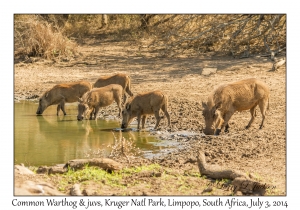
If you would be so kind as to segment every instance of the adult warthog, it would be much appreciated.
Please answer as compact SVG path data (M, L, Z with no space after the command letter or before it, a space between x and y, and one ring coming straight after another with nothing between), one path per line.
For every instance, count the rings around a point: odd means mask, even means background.
M266 113L266 109L269 108L269 98L270 92L268 86L264 83L254 78L251 78L219 86L209 95L206 103L202 102L203 110L203 115L205 119L205 126L204 133L207 135L211 135L213 134L218 135L225 126L225 132L228 132L228 122L233 114L237 111L250 110L251 118L246 128L247 130L253 122L256 115L255 109L258 104L262 115L262 120L260 126L260 130L263 126L264 122Z
M112 84L118 84L122 86L124 90L123 99L123 103L125 103L127 99L125 92L130 96L133 96L133 94L131 91L131 80L129 76L125 74L119 73L116 74L111 76L103 76L97 79L93 86L94 88L98 88L106 86Z
M81 121L85 118L90 114L90 119L96 119L96 118L101 107L105 107L110 105L115 101L117 104L119 108L119 116L121 116L122 105L121 107L122 96L124 93L123 87L117 84L112 84L107 86L99 88L94 88L90 91L86 93L81 97L83 98L79 98L78 111L77 120Z
M61 84L55 85L54 87L48 90L41 96L39 100L39 104L38 108L36 112L37 115L41 115L48 106L58 104L57 109L57 115L59 114L60 108L64 114L65 115L66 115L65 108L65 103L70 103L78 101L78 98L82 97L84 93L91 90L92 89L92 85L87 81L78 81L80 82L76 82Z
M121 128L127 128L129 124L130 124L134 117L137 117L138 123L137 129L138 128L139 130L140 126L140 121L142 116L142 128L144 128L144 126L146 119L147 115L151 115L154 114L156 119L156 124L154 129L156 129L158 126L161 119L159 112L161 110L163 111L168 120L168 126L170 126L170 118L169 114L167 110L168 103L168 99L167 96L160 91L152 91L154 92L150 92L138 94L131 99L125 104L125 108L122 111L122 118L123 116Z

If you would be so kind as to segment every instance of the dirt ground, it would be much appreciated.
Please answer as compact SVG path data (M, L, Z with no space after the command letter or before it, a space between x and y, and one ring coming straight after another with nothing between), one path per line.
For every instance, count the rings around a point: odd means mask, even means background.
M166 128L166 119L162 120L157 135L167 132L172 133L178 131L192 131L198 135L192 136L171 135L167 138L172 138L180 143L180 148L161 157L150 160L137 159L130 164L159 163L163 168L167 168L182 174L197 171L196 158L197 151L201 149L205 151L208 163L218 165L252 174L261 181L277 187L269 195L286 195L286 67L282 66L276 71L271 71L272 63L269 58L256 56L243 59L238 59L210 54L195 56L184 56L177 58L162 58L156 53L145 47L147 41L142 42L128 41L115 41L105 37L95 35L85 39L79 47L80 56L72 59L59 62L39 60L33 63L16 62L14 72L14 94L15 101L27 99L37 99L43 92L57 83L81 80L87 80L93 83L99 76L112 74L119 72L130 74L132 81L132 90L133 94L153 90L161 90L169 96L169 111L171 119L171 128ZM235 113L229 123L231 132L227 133L222 132L219 136L205 136L202 132L204 121L201 102L206 100L209 93L220 84L253 77L261 80L270 86L270 106L263 129L258 129L261 118L260 112L257 107L257 117L250 129L246 130L245 127L250 119L249 111ZM164 179L157 177L147 177L137 174L136 177L131 177L124 181L127 187L125 191L104 186L98 194L107 195L197 195L204 192L200 185L212 181L189 176L186 181L192 185L199 186L184 192L180 191L174 173L170 179ZM96 194L97 183L90 182L85 184L85 188L92 194ZM217 68L217 72L208 76L201 75L203 68ZM149 189L142 184L131 186L132 178L141 180L150 184ZM228 195L231 193L218 188L212 195ZM57 181L52 178L46 177L40 179L51 181L54 186ZM15 175L15 182L22 180L22 176ZM116 104L109 108L117 113ZM154 117L148 120L148 125L154 123Z

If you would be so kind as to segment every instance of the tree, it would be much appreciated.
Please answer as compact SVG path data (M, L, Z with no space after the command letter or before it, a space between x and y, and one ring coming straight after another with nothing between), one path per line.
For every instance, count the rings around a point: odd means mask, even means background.
M140 16L141 24L140 28L144 29L142 30L147 30L149 25L150 19L151 19L156 15L152 14L141 14Z
M102 14L102 24L101 28L106 28L108 24L108 18L106 14Z
M170 18L170 15L157 15L156 19L158 24L154 23L151 28L152 32L158 37L153 41L152 45L160 49L163 55L172 56L188 51L203 53L210 51L229 53L235 57L248 57L254 53L267 53L267 55L275 55L284 49L286 44L286 15L282 14L239 14L229 15L225 14L211 15L178 15Z

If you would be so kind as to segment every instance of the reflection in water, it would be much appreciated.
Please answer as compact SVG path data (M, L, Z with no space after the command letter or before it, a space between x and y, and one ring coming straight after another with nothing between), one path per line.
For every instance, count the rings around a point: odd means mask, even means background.
M52 165L66 162L72 159L81 158L86 158L87 151L103 150L106 155L110 154L111 149L108 145L114 145L114 135L118 138L132 139L141 150L148 151L154 151L160 149L153 144L158 141L147 132L135 132L131 131L125 132L121 132L116 129L120 127L119 121L97 119L99 120L89 120L77 121L76 117L77 113L77 108L76 104L66 104L66 112L71 114L64 116L58 116L54 115L56 106L49 106L41 116L36 116L35 114L38 104L30 102L24 102L19 103L15 103L14 112L14 158L15 163L23 163L26 165Z

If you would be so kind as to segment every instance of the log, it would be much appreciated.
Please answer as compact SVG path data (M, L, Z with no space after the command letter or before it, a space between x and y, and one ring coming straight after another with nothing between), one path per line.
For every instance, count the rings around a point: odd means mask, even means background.
M109 172L120 170L123 168L122 164L119 163L111 159L107 158L94 158L92 159L76 159L68 161L69 162L65 164L64 168L70 168L74 170L76 170L81 169L87 165L90 166L95 166L100 168Z
M197 159L199 170L201 175L205 175L211 178L216 179L230 179L232 180L238 177L243 177L246 179L250 179L247 174L241 172L236 170L229 169L225 169L218 165L209 165L207 164L205 159L205 155L203 151L199 151L199 153L197 157Z
M201 149L198 153L197 160L199 171L201 175L205 175L210 178L217 179L228 179L232 180L232 184L234 187L234 194L237 194L238 190L244 194L263 195L264 195L266 191L266 189L270 187L271 186L264 183L264 184L253 180L246 174L242 172L235 170L224 168L218 165L211 165L207 164L205 158L205 154Z
M271 71L275 71L281 66L285 64L286 60L284 59L274 62L273 66L271 70Z

